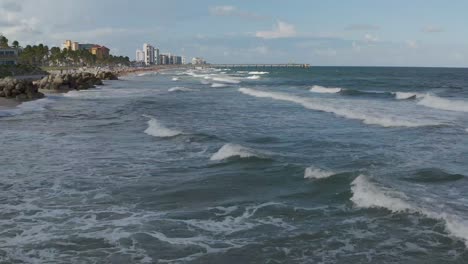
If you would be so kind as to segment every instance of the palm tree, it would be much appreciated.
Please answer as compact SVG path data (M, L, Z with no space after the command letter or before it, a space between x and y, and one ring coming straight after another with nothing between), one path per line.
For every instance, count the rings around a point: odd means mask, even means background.
M12 42L12 46L15 48L19 48L19 42L16 40Z
M10 47L8 45L8 40L5 36L0 34L0 47L2 48L6 48Z

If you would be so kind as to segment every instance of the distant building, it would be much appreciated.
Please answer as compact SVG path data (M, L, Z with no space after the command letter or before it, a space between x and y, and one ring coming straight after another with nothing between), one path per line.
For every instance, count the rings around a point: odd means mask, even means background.
M144 59L145 55L143 51L138 49L137 51L136 49L136 62L144 62Z
M98 44L79 44L79 46L78 46L80 50L86 50L90 51L93 47L97 45Z
M170 57L170 61L171 63L169 64L178 64L176 65L182 64L182 58L181 56L171 55Z
M94 45L89 51L99 59L108 58L110 54L110 49L104 46Z
M203 58L195 57L196 58L192 58L192 64L199 65L206 64L206 62Z
M154 57L155 63L156 65L160 65L160 52L158 48L155 48L155 52Z
M62 49L73 50L71 51L76 51L80 49L79 44L78 42L73 42L70 40L66 40L62 45Z
M168 55L164 54L161 54L160 57L160 63L161 65L165 65L169 64L169 59Z
M181 58L182 62L182 64L185 64L183 65L187 64L186 57L184 56L182 56L182 60Z
M18 49L9 47L10 48L0 48L0 65L15 65L18 63L18 59L19 51Z
M144 61L145 65L153 65L155 62L155 48L152 46L146 43L143 46L144 57Z

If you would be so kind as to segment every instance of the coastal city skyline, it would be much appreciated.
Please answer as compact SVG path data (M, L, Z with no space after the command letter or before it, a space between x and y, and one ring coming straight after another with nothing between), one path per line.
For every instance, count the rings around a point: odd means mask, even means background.
M142 5L128 5L128 1L100 1L91 5L89 0L67 3L58 1L2 0L0 4L0 33L23 43L57 45L65 39L79 39L85 43L99 43L110 48L111 53L135 58L135 49L145 42L165 48L161 53L181 54L187 58L200 56L213 63L309 63L313 65L376 66L443 66L466 67L468 56L468 42L463 25L464 17L463 10L468 9L468 2L453 0L450 4L450 20L440 11L449 8L443 1L422 1L381 3L365 0L339 4L319 1L293 1L284 6L278 1L273 1L270 6L259 2L233 1L146 1ZM105 11L112 5L112 12ZM47 11L37 13L38 8ZM154 15L154 10L158 10L158 15Z

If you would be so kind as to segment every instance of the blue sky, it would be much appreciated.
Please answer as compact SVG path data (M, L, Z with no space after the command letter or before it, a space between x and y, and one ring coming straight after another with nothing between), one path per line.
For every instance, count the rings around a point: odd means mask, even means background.
M352 1L324 0L255 1L175 0L168 1L146 0L133 1L125 0L82 0L78 1L38 0L0 0L0 32L12 40L17 39L23 44L45 43L51 46L59 46L65 39L102 44L108 46L113 54L126 55L134 58L135 50L147 42L159 47L162 52L184 55L188 57L201 56L214 63L280 63L293 62L317 65L400 66L445 66L468 67L468 0L439 1L433 0L392 1L376 0L356 0Z

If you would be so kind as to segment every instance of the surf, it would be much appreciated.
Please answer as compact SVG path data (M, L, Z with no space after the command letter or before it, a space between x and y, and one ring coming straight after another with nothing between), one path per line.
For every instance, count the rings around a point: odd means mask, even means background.
M439 220L444 222L446 231L452 236L460 239L464 242L466 247L468 247L468 221L462 219L460 216L443 212L436 212L426 208L414 205L406 200L408 199L404 194L376 184L372 182L364 175L359 175L351 184L352 197L350 199L357 207L364 208L384 208L394 213L416 213L432 219Z
M260 158L264 158L264 155L263 155L259 152L253 149L236 144L230 143L226 143L228 144L223 145L218 151L211 156L210 160L214 161L218 161L225 160L231 158L253 158L251 157Z
M347 107L339 102L321 100L319 101L277 92L270 92L245 88L240 88L239 92L248 95L261 98L270 98L275 100L291 102L301 105L307 109L332 113L340 117L351 119L359 120L366 124L373 125L378 125L384 127L412 127L429 126L440 125L440 123L431 121L425 121L414 119L406 119L405 117L398 115L390 115L386 113L380 113L376 112L371 109L362 109L360 111Z
M143 132L151 136L158 137L173 137L179 135L183 134L182 133L181 131L168 128L162 124L155 118L151 116L147 115L143 115L144 117L149 118L149 121L147 122L148 126L146 130Z

